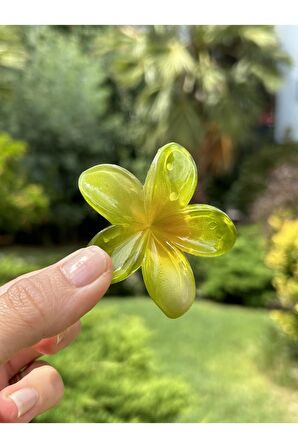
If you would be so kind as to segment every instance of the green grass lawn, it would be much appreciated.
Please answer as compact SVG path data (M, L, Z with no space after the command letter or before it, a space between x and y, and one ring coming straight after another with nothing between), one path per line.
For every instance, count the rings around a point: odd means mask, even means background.
M272 323L266 311L224 306L206 302L197 302L186 315L176 320L168 320L149 299L120 299L104 298L99 305L104 308L117 307L117 313L142 316L152 333L152 345L158 357L161 370L176 377L180 377L190 384L193 390L193 399L190 407L179 420L183 422L298 422L298 393L292 388L280 385L273 381L273 372L266 370L263 360L264 356L262 352L266 344L270 344L270 339Z

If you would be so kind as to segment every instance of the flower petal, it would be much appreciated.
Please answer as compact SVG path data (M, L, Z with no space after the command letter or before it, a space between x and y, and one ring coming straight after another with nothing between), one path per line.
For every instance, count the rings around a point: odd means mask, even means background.
M89 244L92 245L97 245L107 252L111 256L113 264L113 276L112 283L116 283L122 281L136 271L140 266L144 256L147 236L146 232L135 232L130 226L124 225L113 225L96 234Z
M128 171L118 166L109 164L101 164L93 167L83 172L79 179L79 188L86 201L99 213L113 224L119 224L131 222L138 222L143 220L144 213L143 196L143 189L142 185L136 177Z
M193 273L189 263L185 256L176 248L170 244L166 243L162 243L152 236L148 242L142 269L143 278L149 294L154 301L167 316L171 318L177 318L186 312L194 301L196 291Z
M171 241L180 249L191 254L199 256L218 256L223 254L232 248L236 240L237 234L236 229L231 219L222 211L212 206L203 204L194 204L186 207L176 214L166 218L163 223L163 227L167 228L167 234L165 238Z
M169 143L158 150L149 170L146 179L144 187L145 201L145 206L152 222L166 208L174 208L187 206L195 190L197 183L197 169L194 160L188 151L177 143Z

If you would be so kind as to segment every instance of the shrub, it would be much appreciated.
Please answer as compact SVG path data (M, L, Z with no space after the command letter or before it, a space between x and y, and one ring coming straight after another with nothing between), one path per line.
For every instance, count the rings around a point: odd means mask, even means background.
M276 324L278 328L285 337L291 342L298 344L298 317L296 314L277 310L273 310L271 314L272 319Z
M267 264L275 270L274 281L274 285L281 300L284 305L289 306L298 307L298 219L289 219L283 220L275 216L269 221L275 230L271 240L271 246L266 258Z
M286 309L283 311L275 311L272 316L282 332L285 335L291 340L298 343L298 219L284 219L276 215L271 217L270 223L275 231L272 236L270 248L266 258L267 263L274 271L274 276L273 283L278 295L281 305Z
M272 274L271 270L264 264L265 246L265 242L256 226L248 226L239 228L239 235L235 245L231 252L222 257L210 259L199 259L195 264L195 272L198 282L200 295L209 299L229 303L234 303L252 306L263 306L269 303L273 299Z
M72 348L56 356L53 364L57 367L62 374L66 385L66 392L64 400L58 407L38 418L39 422L169 422L173 422L186 407L190 396L190 391L187 385L175 378L161 375L156 366L156 361L152 352L148 347L149 333L140 317L130 316L119 317L115 314L96 307L83 321L83 330L79 339Z

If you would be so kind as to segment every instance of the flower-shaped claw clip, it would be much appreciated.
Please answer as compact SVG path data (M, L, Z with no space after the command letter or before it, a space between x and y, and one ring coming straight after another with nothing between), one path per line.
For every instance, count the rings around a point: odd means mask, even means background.
M97 165L83 172L79 179L79 188L86 201L112 224L94 236L90 243L99 246L111 256L113 264L113 283L122 281L141 267L144 281L149 294L162 311L170 318L177 318L186 312L194 301L196 290L194 276L188 260L182 252L186 252L198 256L219 256L231 249L236 239L236 229L230 218L224 213L215 207L203 204L192 204L188 205L197 185L197 171L195 163L189 152L177 143L169 143L158 150L147 175L144 187L135 176L125 169L116 165L108 164Z

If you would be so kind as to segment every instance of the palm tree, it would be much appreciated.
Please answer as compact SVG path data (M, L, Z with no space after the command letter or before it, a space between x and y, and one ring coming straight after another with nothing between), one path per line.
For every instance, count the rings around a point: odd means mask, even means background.
M176 141L187 147L193 154L199 165L201 174L210 171L220 173L230 168L234 158L234 151L238 144L246 140L268 99L279 87L282 80L278 65L288 62L288 57L281 51L273 26L211 26L185 26L107 27L106 32L100 34L96 42L96 54L105 55L111 76L125 98L129 95L131 108L130 131L135 145L145 151L150 151L169 141Z

